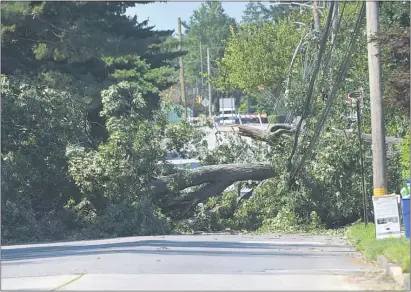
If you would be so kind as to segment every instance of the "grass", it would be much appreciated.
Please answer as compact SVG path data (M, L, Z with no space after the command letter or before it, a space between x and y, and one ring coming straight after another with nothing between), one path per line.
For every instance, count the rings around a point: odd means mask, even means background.
M350 243L356 246L357 250L362 252L367 259L375 261L379 255L384 255L389 261L402 267L403 272L409 273L410 269L410 241L405 238L397 238L376 240L375 235L375 224L370 224L366 225L362 223L351 225L347 230L347 236Z

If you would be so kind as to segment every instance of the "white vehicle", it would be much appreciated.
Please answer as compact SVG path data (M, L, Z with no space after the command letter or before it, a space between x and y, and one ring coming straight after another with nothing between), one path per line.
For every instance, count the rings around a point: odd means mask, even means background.
M195 168L199 167L199 160L195 159L168 159L167 162L171 164L177 168L183 168L181 169L188 168Z
M235 104L235 99L233 98L223 98L219 100L219 105L220 111L218 115L217 116L217 120L219 124L235 124L238 118L237 119Z

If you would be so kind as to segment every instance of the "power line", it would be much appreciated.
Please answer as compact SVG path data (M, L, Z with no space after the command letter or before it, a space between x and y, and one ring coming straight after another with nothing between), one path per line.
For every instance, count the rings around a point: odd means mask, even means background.
M333 102L337 95L338 88L341 83L345 77L347 73L348 69L348 65L355 47L356 41L359 34L361 23L364 18L365 14L365 4L363 3L361 8L353 34L350 43L348 51L343 62L339 71L340 73L336 80L325 109L324 110L315 130L313 137L310 142L298 165L293 170L291 178L295 177L295 176L302 167L307 158L312 154L312 150L314 147L324 126L327 117L329 113L332 106Z

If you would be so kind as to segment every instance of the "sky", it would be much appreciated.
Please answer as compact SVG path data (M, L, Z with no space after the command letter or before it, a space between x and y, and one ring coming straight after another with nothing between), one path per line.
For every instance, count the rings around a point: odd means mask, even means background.
M137 14L138 21L149 19L149 24L155 26L155 28L160 30L167 29L174 29L177 34L177 29L178 17L181 17L181 21L188 21L193 11L200 7L202 2L169 2L165 3L161 2L156 2L143 5L139 4L134 7L128 9L126 13L129 15L133 16ZM241 20L242 14L248 2L223 2L222 4L225 11L228 15L239 21Z

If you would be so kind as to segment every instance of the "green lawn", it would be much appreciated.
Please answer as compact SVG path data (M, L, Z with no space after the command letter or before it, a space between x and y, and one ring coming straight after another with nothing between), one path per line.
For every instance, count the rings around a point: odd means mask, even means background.
M362 223L351 225L347 230L347 235L350 243L356 246L357 250L362 252L367 259L376 260L378 255L383 255L393 263L400 265L405 273L410 271L410 241L405 238L398 238L378 240L375 239L375 224L368 224L366 227L364 223Z

